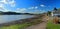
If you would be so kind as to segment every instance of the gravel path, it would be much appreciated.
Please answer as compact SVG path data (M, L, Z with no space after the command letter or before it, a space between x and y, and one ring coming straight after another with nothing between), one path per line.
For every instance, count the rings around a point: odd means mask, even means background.
M43 19L42 20L43 22L39 24L30 26L31 27L25 28L28 29L46 29L47 21L48 23L49 17L47 16L42 17Z
M43 22L37 25L34 25L27 28L25 29L46 29L46 22Z
M28 29L46 29L46 27L47 21L45 20L43 20L43 22L39 24L30 26L31 27L25 28Z

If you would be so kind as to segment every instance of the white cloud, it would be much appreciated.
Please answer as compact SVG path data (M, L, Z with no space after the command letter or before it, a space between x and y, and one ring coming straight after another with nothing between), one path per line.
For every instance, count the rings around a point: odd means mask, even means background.
M15 1L13 0L1 0L0 3L7 4L8 6L8 3L11 7L15 7Z
M15 7L15 1L13 0L0 0L0 11L2 11L6 12L11 10L7 10L5 7L5 4L8 5L12 6L10 7Z
M46 6L42 4L39 6L44 7Z
M0 4L0 7L3 7L3 4Z
M39 7L36 6L34 7L30 7L27 9L37 9Z
M15 7L15 5L16 5L14 0L13 0L8 3L12 6L10 7Z
M23 13L28 9L24 8L17 8L15 12L21 12Z
M2 3L7 4L6 0L1 0L0 3Z
M35 10L33 13L37 14L45 12L44 10Z
M34 9L34 7L30 7L27 9Z
M0 11L5 11L4 5L1 3L0 4Z
M39 8L37 7L36 5L35 9Z
M0 3L0 11L4 11L4 12L8 11L4 6L4 4Z
M4 8L0 7L0 11L7 12L8 10Z

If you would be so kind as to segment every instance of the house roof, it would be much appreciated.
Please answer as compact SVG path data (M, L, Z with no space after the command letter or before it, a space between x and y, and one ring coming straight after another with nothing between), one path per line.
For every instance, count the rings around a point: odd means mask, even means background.
M58 11L53 11L53 14L60 14L60 9L56 10Z

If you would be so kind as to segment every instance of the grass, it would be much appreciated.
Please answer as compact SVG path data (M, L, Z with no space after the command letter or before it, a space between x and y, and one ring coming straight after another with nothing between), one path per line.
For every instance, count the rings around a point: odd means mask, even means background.
M47 29L60 29L60 24L56 24L52 23L52 20L51 20L49 21L48 21L47 25Z
M24 23L26 24L19 24L8 26L1 27L0 29L21 29L27 27L28 25L32 25L30 24Z
M39 19L37 20L35 20L31 22L27 22L23 24L18 24L7 26L0 27L0 29L22 29L32 25L40 23L42 21Z

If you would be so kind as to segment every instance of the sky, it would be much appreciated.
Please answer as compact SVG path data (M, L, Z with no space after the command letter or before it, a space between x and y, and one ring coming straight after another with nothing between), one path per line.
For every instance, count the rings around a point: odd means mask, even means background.
M60 0L0 0L0 11L6 12L10 11L22 13L41 13L49 11L52 11L54 7L59 8L60 8Z

